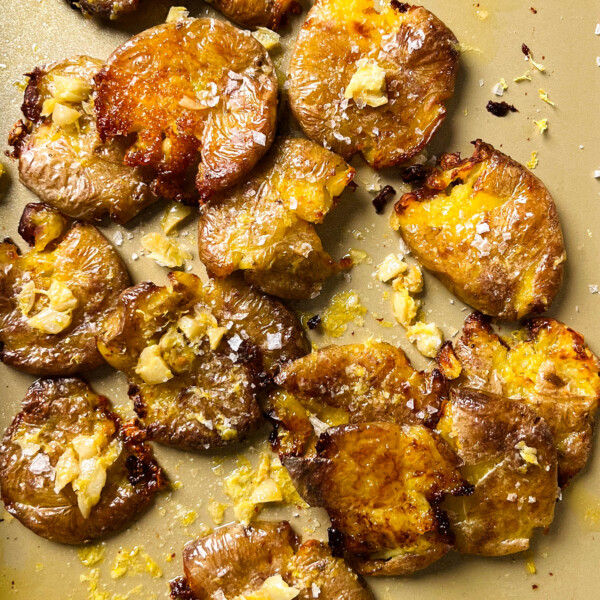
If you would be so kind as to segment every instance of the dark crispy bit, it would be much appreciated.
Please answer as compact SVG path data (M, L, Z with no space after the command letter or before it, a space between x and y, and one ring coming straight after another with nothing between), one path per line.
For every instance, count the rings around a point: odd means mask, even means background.
M339 196L354 176L354 170L338 156L305 139L284 138L278 140L266 159L248 181L223 194L218 194L201 209L199 224L199 256L211 274L223 278L238 269L243 270L247 281L267 293L289 299L311 298L318 293L325 279L341 269L324 250L313 224L322 222L325 216L337 203Z
M486 110L493 115L497 117L505 117L510 112L518 112L518 110L513 106L504 101L498 102L490 100L486 106Z
M139 0L67 0L73 8L79 8L84 14L88 14L97 17L114 20L125 14L135 11L138 8Z
M258 522L245 527L240 524L234 524L218 529L215 533L187 544L184 550L184 568L187 585L198 600L232 600L244 597L252 600L267 597L260 592L268 588L274 577L284 589L293 588L300 600L307 600L315 597L314 589L318 589L318 597L322 600L369 600L373 597L342 559L334 558L326 545L315 540L311 540L299 546L297 537L288 523L284 522ZM183 588L182 584L177 584L178 589Z
M386 185L377 195L372 202L377 214L382 214L388 202L395 196L396 192L392 186Z
M523 166L482 141L477 139L473 156L462 161L459 154L444 154L421 188L404 195L396 205L391 221L392 227L400 232L417 259L463 301L486 314L508 320L515 320L547 309L561 286L566 256L561 228L554 201L541 181Z
M360 152L371 166L378 168L399 164L418 153L429 141L444 120L446 112L444 103L453 93L459 58L458 43L452 32L436 17L423 7L383 2L377 9L373 0L318 0L310 11L298 37L290 65L290 101L293 112L307 136L333 150L347 159ZM369 61L385 71L384 91L388 102L377 106L362 103L345 97L346 90L364 61Z
M222 13L231 20L247 28L265 27L273 30L277 30L289 14L299 12L301 9L300 4L295 0L212 0L211 5Z
M154 173L154 189L161 196L177 199L196 198L206 199L214 193L233 185L252 169L267 150L274 138L277 97L277 84L274 68L264 47L250 35L225 22L208 19L187 19L157 26L139 34L119 47L96 76L95 110L98 118L98 128L103 140L129 138L125 161L130 166L145 166Z
M46 202L74 218L94 221L108 215L121 223L128 221L156 199L149 189L141 169L131 168L123 163L124 145L119 141L102 142L99 137L91 102L94 85L93 77L102 68L103 62L86 56L80 56L36 68L30 73L22 108L26 120L17 122L9 137L9 142L14 148L13 156L19 160L20 181ZM80 115L76 122L66 126L57 124L56 112L62 107L67 110L77 111Z
M474 493L467 498L448 498L445 504L455 536L455 547L459 552L495 556L516 553L527 549L535 528L548 528L553 519L557 493L557 466L556 451L551 431L545 421L537 416L536 412L521 402L468 389L452 391L450 402L445 405L443 415L438 424L437 429L462 460L461 475L474 486Z
M600 362L586 344L583 336L554 319L540 318L532 320L524 329L504 339L495 334L489 324L481 315L473 314L466 319L461 337L452 346L448 345L443 348L438 359L442 370L455 386L473 388L518 400L526 404L548 423L554 439L558 454L558 482L563 486L585 466L591 451L594 419L600 397Z
M307 325L309 329L313 330L317 328L320 324L321 323L321 319L320 315L316 314L307 321Z
M70 544L81 544L116 532L138 517L149 505L153 497L165 484L164 475L134 424L122 428L118 416L111 411L108 400L93 393L83 381L73 378L39 380L30 387L19 412L5 433L0 450L0 479L3 501L7 510L32 531L48 539ZM128 466L134 460L138 465L138 477L132 480Z
M67 375L88 370L102 364L102 358L96 347L96 338L100 324L130 280L125 267L112 246L94 226L80 222L72 223L57 211L44 204L28 204L25 209L18 228L32 248L28 254L21 256L16 245L10 241L0 244L0 341L3 345L0 356L3 363L32 374L53 375Z

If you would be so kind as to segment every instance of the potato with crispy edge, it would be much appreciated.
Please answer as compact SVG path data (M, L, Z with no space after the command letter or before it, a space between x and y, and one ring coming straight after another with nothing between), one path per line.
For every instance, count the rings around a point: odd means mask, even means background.
M557 458L552 434L546 422L524 403L474 390L452 390L450 402L446 403L437 430L461 459L460 473L475 489L470 497L457 499L449 497L444 504L455 537L454 546L458 552L491 556L499 556L527 550L535 528L548 528L553 520L558 489L557 480Z
M313 224L322 222L325 216L336 204L341 193L354 177L354 170L338 156L307 140L298 138L282 138L277 141L267 157L248 180L225 193L216 194L200 211L198 240L199 256L211 274L222 278L239 269L243 271L247 281L266 292L287 299L311 298L318 294L325 279L339 270L340 266L324 250Z
M393 228L400 231L403 238L417 259L463 301L485 314L507 320L517 320L531 313L546 311L561 286L566 255L561 227L553 199L541 181L521 165L484 142L477 140L472 158L461 160L459 154L444 154L421 188L402 197L396 205L391 220Z
M260 593L269 588L269 577L280 579L278 584L291 593L295 592L299 600L314 599L314 586L319 589L318 596L321 600L370 600L372 596L359 579L340 558L334 558L326 544L311 539L300 546L296 535L287 521L276 522L258 522L246 527L240 524L232 524L219 529L209 536L190 542L185 546L183 558L185 578L173 581L171 598L196 598L200 600L258 600L267 596ZM189 594L182 593L187 588Z
M51 540L69 544L85 543L119 531L139 516L150 504L154 496L165 484L166 480L141 432L133 422L121 426L120 418L113 412L107 399L94 393L82 380L74 378L38 379L29 389L19 412L5 433L0 450L0 479L3 501L8 512L37 534Z
M95 344L100 324L117 300L118 296L130 283L126 268L110 243L93 225L80 222L72 223L56 210L44 204L28 204L25 208L19 224L19 233L32 248L29 253L21 256L18 247L8 239L0 245L0 360L11 367L33 374L50 375L68 375L98 367L103 362Z
M368 341L363 344L326 347L286 365L275 380L282 389L272 393L269 400L268 414L276 423L277 437L274 441L280 456L289 455L301 456L313 453L317 438L327 427L371 421L405 424L423 423L430 426L435 424L439 408L446 395L445 381L438 370L429 373L415 370L402 350L386 343Z
M96 221L107 215L124 224L156 199L145 179L143 169L129 167L123 163L125 147L121 141L111 140L104 143L100 140L91 99L94 87L94 77L104 62L85 56L78 56L36 68L28 75L29 81L25 90L22 111L25 118L15 125L9 137L9 142L14 148L13 157L18 159L20 181L44 201L74 218Z
M209 3L229 19L247 28L265 27L275 31L285 22L286 18L289 14L298 12L302 9L296 0L209 0Z
M451 547L447 518L439 504L447 494L461 495L470 493L470 486L463 481L457 469L457 457L439 435L420 424L400 425L393 423L360 423L329 428L321 436L316 447L316 456L312 458L283 457L282 462L288 469L301 496L311 505L325 507L331 519L330 542L337 553L346 551L352 564L360 574L381 575L405 575L426 567L445 554Z
M558 477L560 485L564 485L585 466L591 451L594 420L600 397L600 362L586 344L583 336L554 319L538 318L529 322L523 330L514 332L512 336L503 338L496 335L486 319L475 312L465 320L462 335L452 345L446 344L439 353L438 362L443 374L452 381L453 386L473 388L524 402L547 422L554 438L558 454Z
M240 31L228 23L211 19L184 19L145 30L117 48L97 75L94 108L98 118L98 129L103 140L129 138L124 162L131 166L145 166L154 173L153 188L158 195L179 200L200 198L204 200L213 194L234 184L250 171L269 148L275 135L277 99L277 82L274 68L265 48L247 32Z
M308 137L348 159L360 151L371 167L382 168L402 163L422 150L442 123L446 113L444 102L452 96L458 65L458 43L452 32L436 17L424 8L396 2L383 2L379 13L371 0L317 0L308 15L298 37L289 68L289 92L292 111ZM373 88L378 88L379 95L370 101L362 99Z
M136 11L140 0L66 0L74 8L79 8L83 14L110 20L115 20L126 14Z

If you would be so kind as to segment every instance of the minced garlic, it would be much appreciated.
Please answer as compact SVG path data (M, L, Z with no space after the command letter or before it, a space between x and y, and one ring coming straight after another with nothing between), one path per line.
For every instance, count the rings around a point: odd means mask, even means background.
M344 92L345 99L353 99L359 108L366 106L377 107L387 104L388 100L386 88L386 74L385 70L375 63L364 58L357 61L357 68Z

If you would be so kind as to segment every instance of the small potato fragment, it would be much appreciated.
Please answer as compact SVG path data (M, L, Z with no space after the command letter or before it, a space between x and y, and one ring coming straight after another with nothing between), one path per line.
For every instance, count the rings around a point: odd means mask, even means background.
M429 141L444 119L446 112L444 102L452 96L458 65L458 43L452 32L436 17L424 8L386 0L377 9L373 0L317 0L310 11L297 39L289 69L290 84L289 91L292 111L308 137L348 159L360 151L371 167L382 168L402 163L418 153Z
M186 586L197 600L263 600L267 598L297 598L301 600L318 597L322 600L372 600L372 595L342 559L333 557L327 545L315 540L310 540L299 546L298 539L287 521L275 522L257 522L248 526L233 524L221 528L209 536L190 542L185 546L183 556L185 580L172 583L172 599L186 598L177 591Z
M478 314L472 314L466 319L461 337L452 346L448 344L442 348L438 360L442 371L452 382L453 386L477 389L523 402L547 422L554 438L558 454L558 481L562 487L585 466L591 451L594 419L600 397L600 362L586 344L583 336L554 319L538 318L529 322L525 329L514 332L512 336L503 339L496 335L485 318Z
M265 160L248 181L225 193L215 195L200 211L199 228L199 255L210 273L222 278L237 270L243 270L247 281L266 292L287 299L309 298L318 294L325 279L340 268L324 250L313 224L322 222L325 216L336 204L341 193L354 177L354 170L338 156L307 140L298 138L283 138L278 140Z
M67 0L73 8L79 8L84 15L90 15L96 17L112 20L116 20L121 16L133 12L138 8L139 0Z
M177 200L200 198L204 200L216 192L231 186L249 172L268 149L274 137L277 100L277 82L273 65L264 47L247 32L240 31L226 22L209 19L183 19L145 30L116 49L95 78L96 86L94 109L98 118L98 129L103 140L120 139L129 146L125 155L125 163L131 166L144 166L153 172L153 189L158 195Z
M566 256L561 228L554 202L542 182L520 164L478 139L472 158L461 160L459 154L446 154L441 157L439 166L430 173L423 187L402 197L396 205L391 219L392 227L400 232L417 259L463 301L485 314L507 320L517 320L531 313L543 312L547 309L560 288Z
M210 0L210 4L231 20L247 28L253 29L259 27L264 27L273 30L277 30L289 14L297 12L302 8L296 0Z
M25 372L44 375L68 375L97 367L103 362L96 346L96 338L101 322L114 305L119 295L130 283L126 268L110 243L94 226L81 222L72 223L56 210L44 204L27 204L21 218L19 230L22 236L33 248L28 254L21 256L16 245L9 240L0 244L0 354L2 362Z
M446 394L445 381L437 370L430 373L414 370L403 351L386 343L368 342L364 344L326 347L297 360L284 367L275 382L284 390L273 392L270 401L270 417L277 423L278 435L276 446L281 455L303 455L310 451L320 434L329 427L362 422L391 422L401 424L435 423L438 411Z
M162 471L153 458L152 451L144 442L144 435L133 422L122 426L119 417L113 412L107 399L97 395L81 380L74 378L39 379L29 389L19 412L5 433L0 450L0 479L3 501L8 512L37 534L51 540L69 544L81 544L117 532L138 517L149 506L154 494L164 486L166 481Z
M124 224L156 199L146 182L142 169L132 168L123 163L124 145L119 141L101 142L97 129L92 97L94 86L94 76L105 63L86 56L79 56L37 68L28 74L29 82L26 88L22 110L26 120L16 124L9 137L9 142L14 148L13 156L18 159L20 181L43 200L71 217L95 222L106 215Z
M462 495L470 491L469 486L464 483L456 467L457 459L441 437L422 425L400 425L393 423L361 423L330 428L320 436L314 459L283 458L283 463L293 474L298 491L310 505L325 507L331 519L330 541L336 553L347 552L358 573L374 575L405 575L426 567L446 553L451 548L451 539L448 534L446 514L437 506L446 494Z
M445 404L443 415L436 428L461 459L460 473L475 489L471 496L459 499L447 498L445 505L455 537L455 548L462 553L496 556L525 551L536 528L546 528L552 523L558 488L556 451L551 431L545 421L537 416L536 412L523 403L469 389L462 389L451 392L451 401Z

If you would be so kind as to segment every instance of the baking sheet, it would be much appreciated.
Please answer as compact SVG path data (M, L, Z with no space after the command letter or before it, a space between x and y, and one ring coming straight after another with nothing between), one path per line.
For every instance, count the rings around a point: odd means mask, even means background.
M449 106L448 119L428 149L431 154L460 150L470 155L470 141L480 137L525 164L536 150L540 161L535 172L552 192L562 221L569 257L563 289L549 313L583 334L593 350L600 353L600 295L589 293L600 281L600 179L594 179L594 171L600 168L599 118L598 113L600 36L594 34L600 11L597 0L579 0L568 5L561 0L490 0L486 2L430 0L423 3L452 29L464 46L456 93ZM217 464L228 474L240 453L255 459L264 442L264 432L246 445L226 453L192 454L157 446L155 452L172 479L182 486L160 496L148 513L126 531L105 541L105 558L100 564L97 585L89 582L92 569L81 564L76 549L51 543L36 536L5 513L0 515L0 599L97 600L167 598L167 580L181 573L181 546L213 524L207 510L210 499L224 500ZM536 534L532 553L503 558L461 557L452 553L425 571L408 578L367 580L379 600L430 598L458 599L509 598L581 599L597 597L600 584L598 535L600 531L600 446L597 439L589 466L566 491L549 534ZM144 0L139 12L116 23L101 23L83 17L63 0L3 0L0 35L0 146L5 150L7 133L20 115L23 74L37 64L82 53L105 59L127 37L164 20L170 3L163 0ZM369 312L363 327L351 327L339 343L376 337L401 345L418 366L427 365L406 340L402 327L382 328L376 316L393 322L389 301L382 300L385 288L372 275L379 260L399 247L398 237L388 226L389 205L385 216L376 215L363 183L373 179L370 171L358 159L352 163L359 168L359 191L347 194L320 230L327 249L338 258L352 248L366 250L370 260L354 268L350 276L330 280L317 300L296 307L314 313L327 304L336 291L355 289ZM140 255L142 233L158 230L163 205L153 206L126 227L124 243L117 248L128 264L134 283L149 279L164 284L167 271ZM0 180L0 237L10 236L25 247L15 231L23 206L36 198L19 183L14 162L1 158L9 173ZM449 338L459 329L468 310L431 276L426 275L425 310ZM33 378L0 365L0 426L3 430L10 422ZM160 578L143 571L112 580L109 573L118 548L142 546L163 570ZM299 512L286 507L261 513L266 518L286 517L305 538L325 535L328 520L318 508ZM128 411L125 378L105 366L90 374L92 386ZM491 90L503 77L510 86L503 97L520 111L501 120L484 111L487 100L496 99ZM525 42L547 71L533 73L533 82L516 83L512 80L529 68L520 49ZM193 223L182 229L181 241L195 251L195 228ZM211 11L201 1L186 2L192 16L207 16ZM549 130L542 136L532 121L548 117ZM538 88L545 88L556 107L544 103L538 97ZM401 192L393 170L381 175ZM110 240L120 228L112 224L102 228ZM186 527L183 523L190 510L197 511L197 519ZM292 27L284 31L286 40L294 39ZM537 574L529 573L526 562L535 564ZM201 264L194 260L194 272L202 273ZM333 341L315 337L317 345ZM285 118L281 127L291 127ZM234 517L229 509L226 522Z

